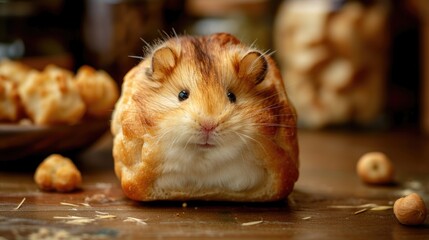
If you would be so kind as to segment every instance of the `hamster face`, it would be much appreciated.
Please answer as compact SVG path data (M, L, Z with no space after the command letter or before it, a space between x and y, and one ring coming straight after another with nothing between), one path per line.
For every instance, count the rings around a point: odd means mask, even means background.
M154 141L146 141L142 148L151 149L159 149L159 156L156 171L158 175L153 187L169 191L196 191L215 188L231 191L245 191L261 185L266 181L267 171L254 152L255 149L265 150L260 140L269 141L267 135L273 135L279 126L279 119L284 115L280 106L278 96L273 86L266 86L261 83L270 69L264 54L233 42L217 42L212 39L179 38L170 40L158 47L140 66L133 77L138 83L134 90L133 100L142 126ZM201 41L207 41L203 45Z

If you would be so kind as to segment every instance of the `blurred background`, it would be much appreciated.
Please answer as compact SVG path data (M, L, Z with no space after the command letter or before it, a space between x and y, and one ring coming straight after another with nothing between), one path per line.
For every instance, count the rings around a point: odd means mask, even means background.
M252 44L264 52L268 51L278 61L286 86L299 114L301 128L315 129L335 127L361 129L375 129L408 128L429 133L429 86L429 77L424 66L429 66L429 0L283 0L98 0L0 0L0 57L20 60L40 69L49 62L74 70L85 64L106 70L120 84L125 73L139 62L147 43L176 34L205 34L222 31L232 33L247 44Z

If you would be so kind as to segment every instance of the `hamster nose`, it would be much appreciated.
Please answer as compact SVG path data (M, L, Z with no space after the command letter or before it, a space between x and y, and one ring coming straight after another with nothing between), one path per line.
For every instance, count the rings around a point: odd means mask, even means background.
M200 124L202 132L205 132L203 133L208 134L214 131L217 126L217 124L216 123L207 121L208 122L201 122Z

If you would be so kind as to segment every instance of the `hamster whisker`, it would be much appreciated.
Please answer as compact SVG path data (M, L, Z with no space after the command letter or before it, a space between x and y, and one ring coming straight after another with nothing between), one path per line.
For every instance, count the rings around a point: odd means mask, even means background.
M294 125L290 125L275 123L252 123L254 124L250 124L248 125L255 126L264 126L271 127L288 128L296 128L296 126Z
M262 102L272 99L276 99L280 94L278 93L274 93L276 94L265 95L265 96L261 94L260 94L256 96L260 96L263 98L259 99L261 103Z
M271 94L273 95L266 96L262 98L257 100L256 104L258 104L268 101L270 101L270 99L277 98L279 94L280 93L275 93L277 94ZM272 103L273 105L277 105L277 103Z
M178 35L175 29L176 28L172 28L172 33L175 38L178 38Z
M142 60L145 58L142 56L128 55L129 58L132 58Z
M265 56L269 56L270 57L276 53L276 50L271 50L270 49L266 50L263 54Z
M262 149L266 152L265 149L261 143L256 139L246 134L237 132L238 131L233 131L233 133L234 133L242 139L245 144L247 142L243 139L245 138L250 140L258 144L261 148Z
M261 93L258 93L254 96L256 97L252 100L256 100L255 103L258 104L268 101L273 98L275 98L280 94L278 93L267 95L265 95Z
M269 106L256 110L258 111L252 111L247 113L246 116L247 118L251 119L256 116L263 114L269 111L281 107L277 105L271 105L273 106ZM294 114L283 114L286 116L291 116ZM279 115L280 117L280 114Z
M164 41L166 41L174 37L175 38L177 38L177 34L175 30L174 29L173 27L172 32L174 33L170 34L167 31L163 30L158 30L158 34L162 36L160 38Z
M193 138L189 137L184 147L184 149L185 151L188 145L192 139ZM183 133L182 132L182 134L183 134Z
M168 110L172 107L165 104L161 101L155 101L150 104L151 105L155 105L157 109L164 110ZM165 100L168 104L168 102L173 104L177 106L176 107L182 108L180 104L167 96L163 95L160 94L159 97L161 97L161 100ZM139 97L140 98L133 98L133 99L139 106L143 107L145 106L144 101L145 103L145 100ZM171 91L173 91L172 89Z
M274 103L274 104L267 106L263 108L259 109L256 111L252 111L250 116L253 117L265 112L279 108L282 108L282 106L278 104ZM286 113L282 114L278 114L275 116L296 116L296 114L294 113Z
M246 138L243 136L241 136L245 134L241 134L236 131L230 131L232 132L236 135L237 135L241 142L243 142L243 144L247 150L248 151L253 151L252 146L249 144L247 144L247 139L251 137ZM259 142L258 143L254 138L253 141L257 142L261 147L262 148L263 148L265 152L265 150ZM243 152L241 152L242 157L243 156Z
M224 141L221 141L216 137L212 139L215 141L216 145L220 146L221 147L225 146L227 144L224 144Z
M151 44L144 39L142 38L139 39L149 48L153 47L151 45Z
M170 145L170 149L171 148L175 147L173 146L176 145L179 139L181 139L184 133L182 132L181 131L180 135L175 136L172 140Z
M292 136L296 134L297 126L293 125L280 124L272 123L255 123L250 125L253 126L259 127L257 126L266 127L274 127L278 129L289 129L291 130L286 130L287 132L286 136Z
M169 129L166 130L168 131L164 131L162 135L158 136L156 136L157 142L156 140L156 145L159 145L160 141L164 139L163 138L173 130L175 129L171 128Z
M170 148L174 146L177 142L178 140L182 138L182 137L185 133L184 132L180 132L180 135L174 134L172 135L176 136L172 139L171 138L171 132L176 131L177 129L176 127L172 126L171 127L163 128L162 135L160 135L156 136L157 140L157 144L159 144L159 142L167 137L168 138L170 138L166 140L170 142Z

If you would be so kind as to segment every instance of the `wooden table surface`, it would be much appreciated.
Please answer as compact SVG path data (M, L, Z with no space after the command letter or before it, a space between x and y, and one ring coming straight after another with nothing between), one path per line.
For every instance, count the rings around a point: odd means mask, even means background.
M360 205L369 204L376 204L380 206L391 206L396 199L407 193L419 192L429 207L429 139L413 131L360 132L339 130L325 131L308 131L300 130L299 134L300 146L300 177L288 201L262 204L213 202L175 202L141 203L132 201L124 197L113 171L111 152L111 138L108 134L89 149L74 158L82 173L84 183L81 191L66 194L41 192L32 180L34 171L28 162L30 159L20 161L17 165L29 165L28 170L19 170L0 165L0 239L45 239L49 237L71 239L186 239L190 238L197 239L219 238L226 239L429 239L429 220L423 225L416 227L405 226L398 223L394 216L392 209L359 211L370 208ZM361 183L355 172L355 164L359 157L369 151L383 151L391 157L396 169L396 183L388 186L369 186ZM16 208L24 198L22 205Z

